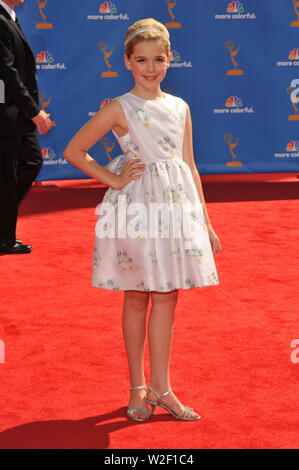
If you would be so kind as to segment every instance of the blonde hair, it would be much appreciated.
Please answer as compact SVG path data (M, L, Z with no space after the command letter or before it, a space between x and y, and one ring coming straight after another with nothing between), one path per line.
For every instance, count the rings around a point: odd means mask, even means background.
M146 40L153 40L158 39L162 41L165 45L166 50L166 54L169 55L170 51L170 46L169 33L167 29L163 24L152 18L145 19L141 19L130 26L126 34L125 39L125 53L127 56L129 58L133 51L135 45L140 42ZM131 40L127 41L130 35L134 35ZM157 31L149 30L144 30L147 28L151 28ZM140 29L140 33L136 32Z

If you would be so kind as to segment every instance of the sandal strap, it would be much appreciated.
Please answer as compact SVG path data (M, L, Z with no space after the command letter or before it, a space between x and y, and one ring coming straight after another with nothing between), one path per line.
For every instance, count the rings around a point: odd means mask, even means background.
M130 388L130 391L138 389L143 389L147 390L147 388L144 384L143 386L135 386Z
M128 413L133 412L143 412L147 414L147 415L149 414L149 410L146 408L140 408L130 407L129 405L128 410L127 408Z
M191 413L193 410L194 409L186 406L185 406L183 411L178 415L177 414L176 418L179 419L182 417L186 419L187 420L191 420Z
M151 387L151 386L150 384L148 388L158 397L158 399L165 396L169 394L172 390L171 388L166 392L162 394L160 394Z

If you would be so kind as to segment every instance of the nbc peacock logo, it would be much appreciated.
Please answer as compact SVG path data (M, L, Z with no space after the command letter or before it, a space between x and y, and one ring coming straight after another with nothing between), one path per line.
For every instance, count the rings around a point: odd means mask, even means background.
M44 165L64 165L69 164L67 160L64 158L55 159L56 157L55 150L50 147L43 147L41 151L42 156Z
M175 51L176 50L171 50L171 59L169 60L176 62L182 61L181 60L181 58L179 52Z
M67 68L64 63L54 63L54 59L52 54L47 51L42 51L37 54L36 59L36 66L37 70L66 70Z
M116 13L117 11L115 4L109 1L104 1L100 6L99 12L102 13Z
M244 4L239 1L231 1L233 2L229 2L226 9L226 13L215 14L214 18L217 20L245 20L256 19L256 15L255 12L250 12L252 13L247 12L247 14L243 5Z
M171 56L170 61L170 67L185 68L192 68L192 62L190 61L182 61L181 56L179 52L175 50L171 50L170 53Z
M53 159L57 156L56 155L53 149L49 147L44 147L42 150L42 158L45 159Z
M292 140L286 145L285 152L277 153L274 154L274 158L289 158L287 159L294 158L298 158L299 156L299 141L297 140Z
M286 151L289 152L298 152L299 150L299 141L295 140L294 140L292 141L291 141L287 144Z
M293 48L293 49L289 51L287 59L278 61L276 62L276 66L279 67L288 67L299 66L299 48Z
M92 14L87 16L87 20L120 20L129 20L128 12L124 13L118 13L116 3L114 3L110 1L100 1L100 6L98 10L98 14Z
M47 51L41 51L41 52L37 54L36 62L39 63L50 63L54 62L53 56Z
M101 109L105 106L111 102L111 99L107 98L105 99L101 102L100 109Z
M289 56L288 56L290 60L299 60L299 50L298 48L294 48L294 49L290 51Z
M242 100L237 96L230 96L226 101L226 102L225 106L229 108L233 108L240 107L243 105Z
M244 105L241 99L237 96L231 96L226 99L224 108L214 108L214 111L213 109L214 114L246 114L250 114L254 113L254 110L252 106L251 107L245 106Z
M242 3L238 1L234 1L230 3L229 4L227 8L227 12L230 13L242 13L244 12L244 8Z

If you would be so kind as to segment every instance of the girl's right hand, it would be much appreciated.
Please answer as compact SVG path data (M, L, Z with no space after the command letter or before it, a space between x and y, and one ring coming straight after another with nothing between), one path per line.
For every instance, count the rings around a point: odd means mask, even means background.
M113 186L113 188L118 190L121 189L132 180L134 180L141 177L145 167L145 163L138 163L142 161L140 159L130 159L125 165L121 174L117 176L116 182Z

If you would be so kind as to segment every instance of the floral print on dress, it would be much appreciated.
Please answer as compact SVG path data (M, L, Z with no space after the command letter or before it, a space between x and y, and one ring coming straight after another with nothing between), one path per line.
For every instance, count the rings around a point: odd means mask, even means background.
M185 255L190 258L190 259L195 260L199 263L201 263L202 262L203 252L201 249L193 248L189 249L185 249Z
M141 121L145 128L150 126L151 116L150 114L141 109L137 109L131 112L130 113L130 117L137 121Z
M134 220L130 221L128 224L128 232L132 237L132 239L136 238L137 239L143 239L147 237L147 225L142 218L138 218L137 221L134 217Z
M145 287L145 282L142 280L138 281L137 280L136 287L137 289L146 291L150 291L151 290L147 287Z
M183 161L184 162L183 164L179 164L179 168L184 172L186 172L190 171L190 168L187 163Z
M183 289L190 289L195 287L195 284L188 278L186 278L184 282L184 286Z
M102 258L96 246L94 248L92 264L93 268L97 268L99 265L99 264L102 260Z
M176 110L168 108L168 111L170 119L175 122L181 127L183 127L184 121L184 114L181 112L177 112Z
M131 203L131 194L129 190L124 191L126 192L121 192L110 187L107 190L103 199L103 202L113 204L111 205L115 206L118 204L118 200L119 196L125 196L127 205Z
M168 184L166 187L166 192L164 192L168 201L173 202L178 202L187 203L190 201L186 191L181 183L176 183L178 184Z
M159 176L159 174L157 168L157 163L155 162L151 162L149 165L149 169L152 175L153 174L157 179Z
M171 255L176 258L177 261L181 261L181 256L180 249L179 246L176 250L170 251Z
M133 259L127 254L126 250L124 250L118 249L117 252L118 265L123 269L121 270L133 270Z
M164 283L160 285L159 291L162 292L168 292L176 289L176 287L174 287L171 280L169 280L165 285Z
M158 263L155 249L153 252L149 252L148 255L150 258L153 264L157 264Z
M124 154L127 158L128 159L135 159L140 158L138 153L139 149L138 145L135 145L131 138L128 138L125 142Z
M161 137L161 138L157 140L157 142L162 149L167 155L168 157L172 158L175 156L175 152L176 146L171 140L168 136L164 137Z
M119 286L114 279L110 279L105 282L103 281L99 281L97 287L114 290L120 290L120 288Z
M207 275L208 282L212 284L218 284L219 282L219 280L216 272L212 272L208 277Z
M152 191L147 191L144 193L144 197L147 199L151 202L155 202L155 193L151 190Z

